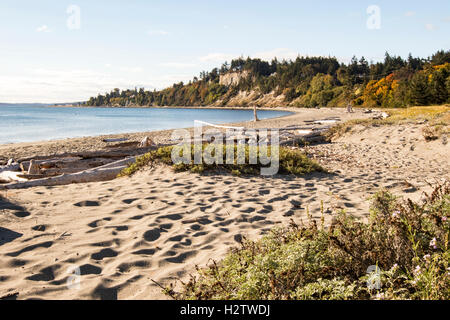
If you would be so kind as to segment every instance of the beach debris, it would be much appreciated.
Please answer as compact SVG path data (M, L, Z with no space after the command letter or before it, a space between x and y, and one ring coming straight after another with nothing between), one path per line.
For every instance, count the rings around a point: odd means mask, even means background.
M4 172L0 172L0 180L3 181L9 182L20 181L24 182L29 180L25 179L25 178L18 176L21 175L21 172L13 171L2 171Z
M282 141L280 141L280 145L282 146L296 144L294 143L301 144L305 144L322 143L327 141L326 137L323 135L323 131L314 131L308 134L298 135L294 135L289 139Z
M38 164L33 160L31 160L29 165L28 172L26 172L30 175L35 175L40 174L40 168Z
M106 143L122 142L125 142L129 140L128 138L117 138L113 139L103 139L102 141Z
M389 116L389 114L385 112L380 112L382 113L376 113L373 117L372 115L372 119L376 120L387 119Z
M71 174L65 174L58 176L39 179L29 181L25 179L23 180L19 180L20 182L3 185L0 185L0 190L19 189L41 186L55 186L72 184L77 183L81 183L105 181L114 180L118 175L118 174L130 164L136 161L137 156L135 157L131 157L110 163L100 167L94 168ZM16 175L21 173L16 172Z
M8 160L7 165L8 166L14 165L12 164L15 162L14 159L13 160L12 158Z
M141 148L145 148L150 146L153 145L153 141L147 136L140 142L139 147Z
M362 112L365 114L369 114L373 112L371 109L366 109Z
M254 105L253 112L254 110L254 122L258 122L259 120L257 114L257 105Z
M246 129L243 127L235 127L225 126L217 125L210 123L198 120L194 120L194 122L196 125L197 126L199 124L216 128L229 129L242 130Z
M10 163L10 161L8 161L8 165L4 166L0 166L0 173L8 171L16 171L20 170L20 165L18 163L14 162Z
M324 120L319 120L313 121L313 123L318 124L334 124L340 121L341 120L335 119L322 119Z

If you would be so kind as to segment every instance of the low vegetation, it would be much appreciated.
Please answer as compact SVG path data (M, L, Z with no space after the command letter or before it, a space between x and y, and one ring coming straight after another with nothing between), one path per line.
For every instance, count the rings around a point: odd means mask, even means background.
M261 168L266 167L258 161L258 164L250 164L251 147L257 149L254 154L258 154L258 159L265 156L270 158L272 152L279 151L279 174L289 174L300 175L315 172L322 172L326 170L313 160L309 159L304 153L284 147L279 147L275 150L270 147L264 148L254 147L246 145L244 149L245 155L245 164L237 164L238 147L236 145L233 150L234 160L234 164L227 164L227 151L226 146L223 146L223 164L208 164L203 160L203 164L196 164L191 160L189 164L179 163L173 163L172 158L172 153L175 147L174 146L162 147L148 153L140 157L132 164L121 173L121 176L129 176L142 169L154 164L163 164L172 166L175 171L189 171L195 173L203 173L209 171L225 171L237 175L255 175L261 173ZM212 157L216 157L216 153L212 144L204 144L202 147L202 154L209 153ZM189 158L194 160L194 153L196 152L195 145L191 145L190 150ZM183 156L181 147L178 155Z
M425 106L395 109L389 109L385 110L390 116L385 119L361 119L351 120L337 125L331 128L325 135L330 139L338 138L352 130L355 126L360 125L366 127L411 123L420 123L427 124L423 131L424 138L428 141L435 140L445 134L449 134L450 114L450 105L444 105L442 106Z
M235 299L252 300L269 299L334 300L357 299L419 299L448 300L450 296L450 254L449 245L450 223L450 183L445 183L436 187L432 193L426 196L422 203L401 200L384 190L374 196L369 221L365 224L341 211L329 228L310 218L308 222L297 225L293 223L287 228L274 230L268 235L256 242L244 239L240 247L232 250L223 261L210 263L204 270L199 268L187 283L183 283L181 292L175 292L172 285L164 291L175 299Z

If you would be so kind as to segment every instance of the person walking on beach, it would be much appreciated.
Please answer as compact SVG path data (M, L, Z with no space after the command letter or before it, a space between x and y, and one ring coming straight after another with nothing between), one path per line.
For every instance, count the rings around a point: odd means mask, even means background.
M347 105L347 112L350 113L354 113L353 108L351 101L349 101Z

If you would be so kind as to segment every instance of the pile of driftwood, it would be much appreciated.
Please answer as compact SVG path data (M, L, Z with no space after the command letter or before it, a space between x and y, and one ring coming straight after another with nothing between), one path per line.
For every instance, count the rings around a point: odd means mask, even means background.
M371 119L378 120L387 119L389 116L389 114L385 112L379 111L374 111L370 109L365 109L363 112L363 113L368 114L372 114Z
M0 166L0 190L11 189L19 189L38 186L48 186L65 185L75 183L80 183L113 180L125 168L130 164L134 162L138 156L144 154L153 148L153 142L147 137L141 142L133 143L134 148L121 148L116 145L116 149L103 151L71 153L49 156L43 156L21 159L15 161L11 159L6 166Z
M125 139L115 139L103 140L108 143L116 143L111 150L71 153L49 156L44 156L22 159L15 161L11 159L6 166L0 166L0 190L15 189L20 189L39 186L52 186L112 180L131 163L135 162L136 158L157 147L147 136L140 142L129 142ZM326 142L323 133L341 119L337 118L328 118L323 120L311 121L306 121L304 126L291 126L279 129L279 145L309 144ZM224 143L231 140L237 143L247 143L245 144L264 142L270 144L271 140L270 133L272 129L266 129L269 135L264 137L258 134L259 130L255 133L254 129L235 128L233 135L224 136ZM211 134L202 136L200 143L208 143L214 141L215 137Z
M278 128L280 145L305 144L313 144L326 142L326 138L324 134L327 130L337 123L341 121L341 119L336 117L319 120L303 121L306 123L301 126L290 126L282 128ZM225 143L230 141L239 144L266 143L270 145L271 143L271 129L264 128L252 129L241 127L231 127L215 126L204 122L202 123L218 129L234 129L228 132L225 136L222 131L218 131L215 133L211 132L202 135L201 139L194 140L194 143L209 143L214 141L218 136L222 138L221 142ZM263 131L266 130L268 134L267 136L260 135L261 131Z

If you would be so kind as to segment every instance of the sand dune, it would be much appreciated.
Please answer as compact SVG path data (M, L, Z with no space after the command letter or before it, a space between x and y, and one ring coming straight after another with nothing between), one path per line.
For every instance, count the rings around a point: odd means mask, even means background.
M3 192L0 204L0 297L15 292L18 299L167 299L151 280L166 284L177 278L186 279L195 269L195 265L204 266L211 259L220 259L244 237L257 238L275 227L305 220L307 210L316 218L320 218L322 202L324 207L326 222L330 222L337 210L342 209L363 219L370 212L367 197L383 187L387 187L395 193L416 199L429 189L427 182L449 177L449 145L440 140L426 143L421 135L421 124L370 128L365 130L357 128L332 144L307 147L305 151L335 173L314 174L301 177L236 177L229 175L199 175L188 173L174 173L167 167L152 168L128 178L121 178L113 181L56 187L42 187L21 191ZM74 267L81 272L79 289L72 275Z

